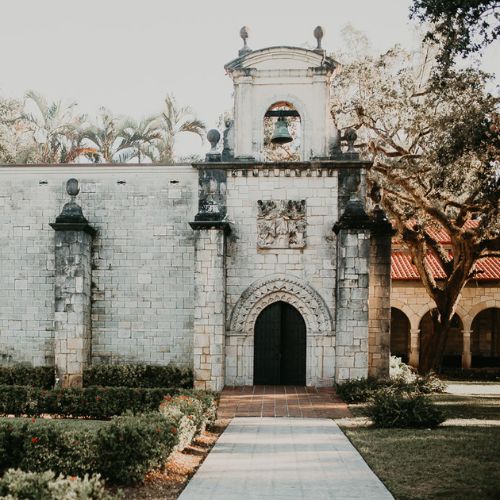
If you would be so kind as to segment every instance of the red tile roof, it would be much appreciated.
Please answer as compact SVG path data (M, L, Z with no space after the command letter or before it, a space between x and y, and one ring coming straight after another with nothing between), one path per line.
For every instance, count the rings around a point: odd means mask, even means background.
M391 276L393 280L419 280L419 275L417 268L411 262L411 256L402 251L393 251L391 259ZM474 279L479 281L500 280L500 258L490 257L479 260L476 265L477 273ZM444 278L445 274L436 257L430 254L426 259L432 270L435 278Z

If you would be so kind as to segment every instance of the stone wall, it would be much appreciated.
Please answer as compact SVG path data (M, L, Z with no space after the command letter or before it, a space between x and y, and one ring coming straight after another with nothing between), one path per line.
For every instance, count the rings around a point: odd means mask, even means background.
M310 286L319 296L330 314L335 308L335 265L336 245L332 227L337 218L337 171L333 169L310 169L298 170L286 168L267 168L263 167L252 169L239 168L227 173L227 216L232 225L232 234L228 237L227 258L227 301L229 322L235 306L244 292L254 283L270 275L284 275L296 280L304 286ZM258 200L305 200L306 210L306 243L304 248L257 248L257 228ZM308 384L327 385L333 380L335 363L335 338L332 332L315 332L307 331L307 359L306 380ZM237 335L232 335L230 330L226 350L226 384L253 384L253 330ZM307 310L306 298L302 310Z
M54 231L50 226L69 198L65 191L65 183L71 176L79 179L81 192L77 200L89 222L97 231L93 244L92 267L92 356L94 362L140 361L156 364L165 364L171 361L188 366L192 366L192 348L194 280L194 234L188 223L196 213L198 177L192 166L71 166L45 167L0 167L0 362L21 361L37 365L54 364Z

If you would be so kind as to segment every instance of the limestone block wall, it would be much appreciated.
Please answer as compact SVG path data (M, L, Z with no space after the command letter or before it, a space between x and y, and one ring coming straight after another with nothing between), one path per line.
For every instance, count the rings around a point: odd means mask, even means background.
M54 360L54 231L48 224L54 221L68 197L65 191L65 183L71 176L79 179L81 190L78 201L89 224L97 230L92 249L92 356L94 362L119 361L140 361L159 364L174 362L188 366L192 366L192 349L194 277L194 234L188 223L196 213L198 177L191 165L181 166L82 166L72 165L45 167L0 167L0 317L0 362L27 362L37 365L52 364Z
M418 330L420 321L427 312L435 307L434 302L430 299L421 283L417 281L399 281L393 280L392 285L391 302L391 306L399 309L405 313L409 320L411 330ZM463 329L469 331L474 318L481 310L493 307L500 307L500 289L497 282L471 282L463 289L458 307L456 311L463 324Z
M252 169L236 168L227 173L227 215L232 227L232 232L228 239L226 267L227 271L227 316L229 320L236 304L245 290L253 283L270 275L285 275L309 286L320 296L332 317L335 309L335 236L331 229L337 218L337 171L333 169L318 169L298 170L286 168L270 169L263 167ZM258 200L306 200L306 244L304 248L267 249L257 248L257 226ZM308 384L327 385L333 380L335 364L335 338L332 333L307 331L307 359L306 380ZM253 384L253 332L243 335L233 335L229 332L226 351L226 384Z

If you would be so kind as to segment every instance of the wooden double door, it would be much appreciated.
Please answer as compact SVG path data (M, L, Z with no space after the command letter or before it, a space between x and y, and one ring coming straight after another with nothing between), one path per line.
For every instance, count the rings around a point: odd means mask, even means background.
M258 317L255 325L254 340L254 385L305 385L306 371L306 327L303 317L293 306L281 301L270 305L263 310Z

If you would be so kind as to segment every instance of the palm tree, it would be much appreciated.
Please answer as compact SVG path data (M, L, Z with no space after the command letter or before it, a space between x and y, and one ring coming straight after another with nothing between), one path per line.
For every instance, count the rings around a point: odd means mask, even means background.
M174 161L174 149L176 137L179 133L188 132L198 135L203 140L204 135L206 128L205 124L194 116L190 107L178 107L175 98L171 95L167 95L165 99L165 105L164 110L160 116L163 127L161 140L158 144L159 156L159 161L163 163L169 163Z
M81 128L86 119L85 115L74 115L74 109L77 103L73 103L68 106L63 106L60 101L50 103L40 94L31 90L26 93L26 100L34 106L33 112L23 112L20 119L24 120L32 130L35 143L35 150L31 156L32 160L47 163L67 163L76 159L79 155L90 153L93 148L85 148L82 144Z
M120 161L126 161L136 157L140 164L145 157L152 161L156 161L159 156L157 145L162 138L161 124L157 116L152 116L139 121L128 119L121 124L119 131L119 135L124 141L123 153L126 157L122 156Z
M87 127L82 133L83 138L92 143L95 147L99 159L107 163L120 162L125 162L130 154L130 151L126 152L130 147L125 138L121 132L121 128L117 118L113 116L111 112L102 107L100 110L100 115L97 120L96 124Z

